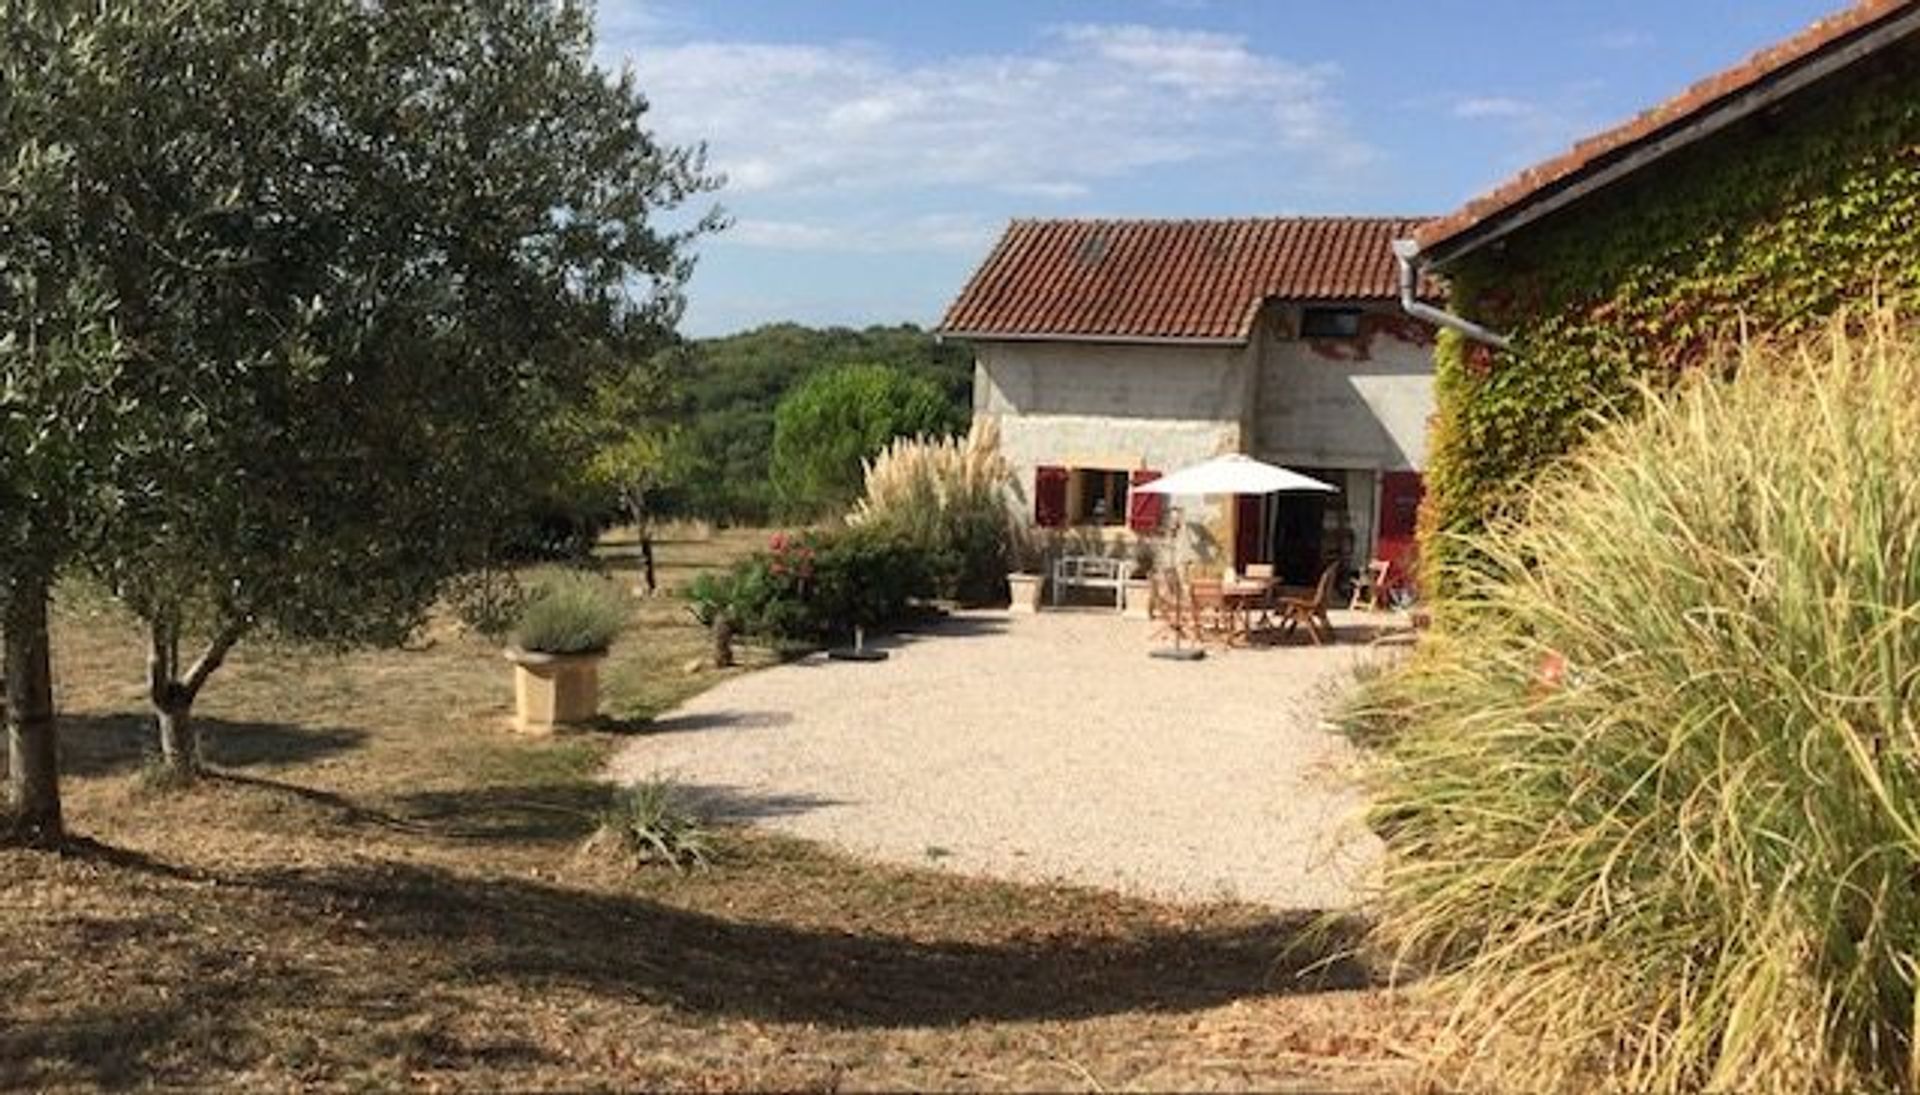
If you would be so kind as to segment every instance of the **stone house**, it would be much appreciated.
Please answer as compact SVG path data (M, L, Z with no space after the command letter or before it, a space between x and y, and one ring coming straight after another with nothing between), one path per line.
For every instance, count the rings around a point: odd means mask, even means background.
M1603 411L1632 406L1636 383L1663 384L1748 337L1803 334L1841 308L1883 305L1911 314L1920 308L1920 4L1913 0L1862 0L1510 180L1455 212L1420 225L1399 248L1413 269L1445 279L1449 317L1479 330L1441 334L1436 356L1436 415L1424 527L1439 533L1470 531L1501 511L1517 482L1570 449ZM1441 564L1451 539L1434 538L1426 560Z
M1169 519L1157 497L1131 489L1160 475L1226 453L1244 453L1310 474L1339 488L1338 494L1174 498L1198 558L1240 568L1267 561L1290 581L1310 581L1328 560L1356 569L1374 557L1403 557L1410 552L1432 407L1432 328L1402 313L1391 244L1421 223L1409 218L1262 218L1223 220L1022 220L1013 223L949 309L938 331L975 349L975 419L996 421L1036 525L1088 531L1114 539L1158 533ZM1421 282L1420 295L1438 299L1433 287Z

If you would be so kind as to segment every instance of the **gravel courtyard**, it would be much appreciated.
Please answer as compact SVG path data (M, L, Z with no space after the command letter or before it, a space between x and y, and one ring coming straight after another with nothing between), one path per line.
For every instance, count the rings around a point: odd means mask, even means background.
M663 717L615 759L611 776L627 782L661 773L697 790L713 812L886 860L1023 879L1059 878L1178 900L1238 899L1291 908L1332 908L1347 904L1378 845L1359 823L1350 747L1319 724L1358 662L1385 656L1365 643L1372 620L1358 615L1342 620L1342 644L1210 652L1205 662L1179 663L1152 659L1149 624L1100 613L1066 612L1027 617L966 612L920 635L894 640L891 660L877 664L840 663L817 657L729 680Z

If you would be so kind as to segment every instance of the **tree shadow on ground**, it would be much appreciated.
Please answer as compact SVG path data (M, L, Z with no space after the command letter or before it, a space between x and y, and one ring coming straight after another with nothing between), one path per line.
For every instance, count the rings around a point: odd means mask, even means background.
M1354 925L1335 923L1330 929L1314 914L1289 914L1230 927L1149 929L1129 935L1018 939L985 943L803 928L751 919L722 919L632 896L556 886L515 877L471 877L421 865L389 862L341 867L274 870L251 876L252 884L273 889L301 906L350 907L384 947L399 952L453 956L447 977L559 984L619 998L637 997L691 1011L762 1021L803 1022L848 1029L956 1026L979 1021L1071 1020L1133 1011L1186 1012L1246 998L1363 986L1366 971L1343 955L1352 947Z
M214 718L196 718L206 762L220 768L239 768L306 763L362 745L368 734L362 730L337 727L311 727L262 722L235 722ZM62 716L58 722L63 773L81 776L99 776L132 771L158 756L157 732L150 717L130 714L92 716Z
M586 783L547 786L497 785L407 794L396 800L395 813L412 830L449 839L557 844L579 841L592 833L622 788L617 784ZM688 806L704 820L716 823L736 823L797 814L838 803L834 800L803 794L764 793L729 785L690 784L672 781Z
M657 736L727 728L750 729L772 729L788 725L794 720L791 712L761 711L718 711L711 712L687 713L620 722L611 728L615 732L644 736Z

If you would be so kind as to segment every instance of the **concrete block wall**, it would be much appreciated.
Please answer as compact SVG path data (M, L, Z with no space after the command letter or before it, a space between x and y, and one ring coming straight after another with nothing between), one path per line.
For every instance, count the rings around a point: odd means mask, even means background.
M1004 449L1027 495L1021 502L1029 518L1035 468L1049 465L1116 470L1175 470L1224 453L1245 451L1250 435L1254 366L1250 348L1062 342L991 342L976 345L975 417L998 419ZM1196 496L1168 499L1192 527L1182 546L1183 558L1213 560L1225 535L1226 508L1221 499Z
M1354 341L1290 338L1299 309L1279 308L1261 326L1253 453L1260 458L1291 466L1380 470L1417 470L1424 466L1427 428L1435 409L1431 332L1384 303L1368 306L1362 320L1363 337Z

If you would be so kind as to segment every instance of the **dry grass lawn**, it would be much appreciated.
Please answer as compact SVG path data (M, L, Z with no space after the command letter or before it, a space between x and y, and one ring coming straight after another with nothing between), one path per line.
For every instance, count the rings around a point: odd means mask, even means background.
M609 721L603 729L538 742L508 731L509 674L496 649L446 628L414 650L335 656L251 647L214 679L201 705L217 776L187 791L149 790L139 775L151 733L140 717L141 648L127 623L103 609L63 604L55 628L71 827L91 840L66 855L0 850L0 1088L174 1087L516 1089L699 1088L1378 1088L1411 1080L1406 1054L1427 1030L1420 1012L1345 961L1320 962L1341 944L1249 907L1173 908L1083 889L991 883L853 861L816 847L737 830L723 833L714 869L683 874L582 855L580 846L607 791L594 779L611 748L718 675L684 673L705 642L677 599L643 600L607 671ZM748 544L752 534L722 534L715 542L663 544L663 575L670 586Z

